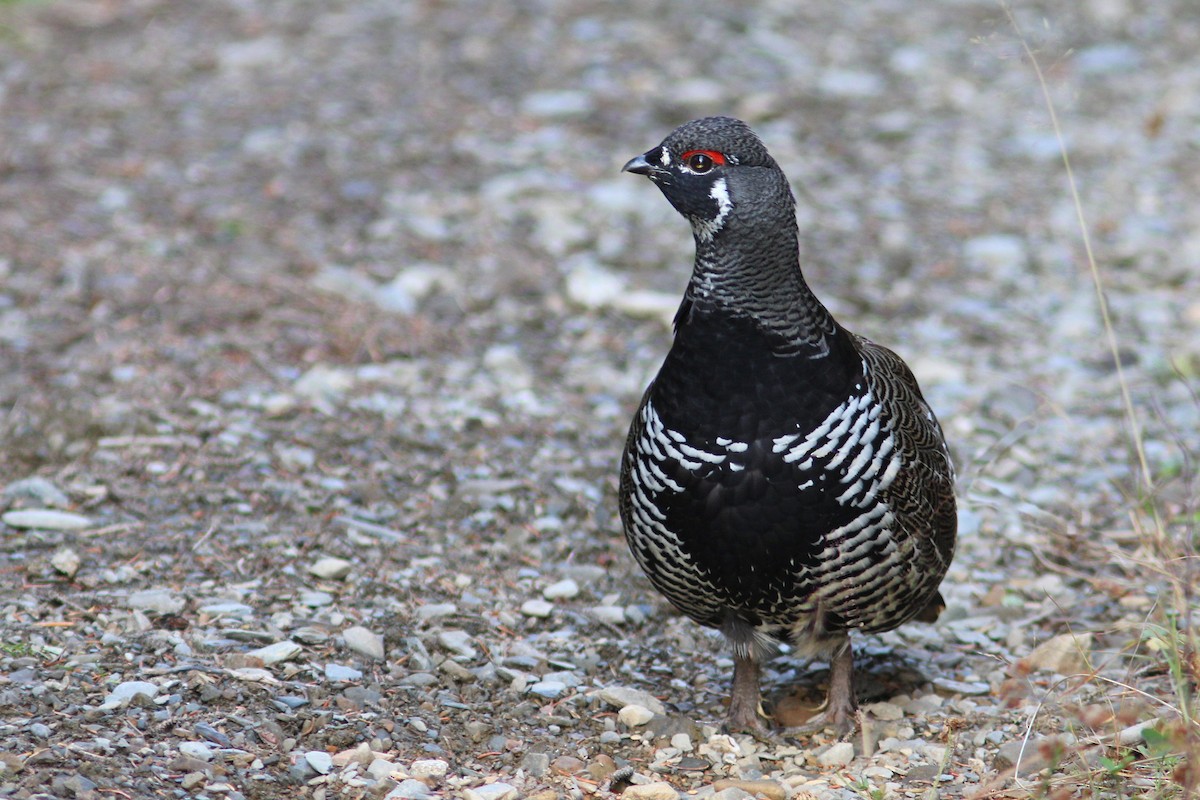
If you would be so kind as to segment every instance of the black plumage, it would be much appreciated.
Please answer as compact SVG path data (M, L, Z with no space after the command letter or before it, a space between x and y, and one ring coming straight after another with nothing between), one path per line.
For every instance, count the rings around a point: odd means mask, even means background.
M741 121L715 116L687 123L623 169L649 177L692 226L696 247L695 266L675 321L675 341L633 420L622 461L619 506L627 540L636 559L657 589L691 619L724 632L734 648L735 669L728 723L734 729L759 729L759 662L779 640L791 640L803 654L828 654L832 665L825 720L844 726L855 709L849 630L882 632L916 618L931 619L942 606L938 588L953 556L956 526L953 470L940 428L909 369L896 354L842 328L810 291L800 270L794 200L785 177L756 135Z

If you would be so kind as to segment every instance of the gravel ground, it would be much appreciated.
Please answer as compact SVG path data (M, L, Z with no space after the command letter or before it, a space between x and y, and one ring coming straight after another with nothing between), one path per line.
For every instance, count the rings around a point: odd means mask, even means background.
M1073 159L1156 494L1146 498L1056 142L1035 75L1003 8L991 0L717 3L471 2L62 0L0 6L0 748L2 798L581 798L949 798L1038 792L1037 770L1106 790L1154 791L1155 774L1096 767L1108 744L1150 747L1144 728L1179 705L1164 620L1187 627L1191 561L1161 558L1196 528L1200 263L1200 9L1190 0L1016 3L1015 15L1042 63ZM961 474L961 544L940 622L859 640L863 731L847 742L820 735L767 744L718 732L732 664L716 636L671 613L638 572L622 541L614 503L616 463L630 412L670 341L667 322L691 267L689 232L655 189L618 168L682 121L714 112L744 116L759 130L798 188L808 279L848 327L895 347L910 361L945 425ZM820 697L828 667L784 655L767 665L766 693L785 719ZM1146 533L1153 507L1167 536Z

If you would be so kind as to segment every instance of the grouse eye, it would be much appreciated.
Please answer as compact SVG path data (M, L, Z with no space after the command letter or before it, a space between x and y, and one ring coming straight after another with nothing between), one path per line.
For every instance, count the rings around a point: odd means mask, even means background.
M689 151L682 154L682 160L689 170L698 174L707 173L715 167L726 163L723 154L713 151Z

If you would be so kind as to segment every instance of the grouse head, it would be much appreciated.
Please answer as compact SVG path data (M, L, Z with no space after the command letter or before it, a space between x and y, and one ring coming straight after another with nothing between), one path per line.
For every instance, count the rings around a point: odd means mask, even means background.
M734 228L790 226L794 224L794 201L785 176L756 134L742 121L728 117L715 116L691 121L677 128L656 147L624 164L623 171L645 175L656 184L677 211L690 221L698 241L708 243L724 231Z

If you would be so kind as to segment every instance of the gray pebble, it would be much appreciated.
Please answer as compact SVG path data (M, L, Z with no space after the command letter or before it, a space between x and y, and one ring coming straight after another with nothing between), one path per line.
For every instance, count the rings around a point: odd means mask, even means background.
M162 614L178 614L186 605L186 601L167 589L149 589L132 593L126 601L128 608Z
M822 766L831 767L843 767L849 764L854 758L854 748L852 744L848 742L839 742L832 745L826 750L817 756L817 760Z
M453 603L432 603L417 607L414 615L421 621L429 621L441 617L452 615L457 613L457 606Z
M518 791L514 786L501 782L494 783L485 785L468 790L481 800L514 800L518 795Z
M146 681L126 681L115 686L108 695L105 701L99 708L104 709L118 708L127 704L136 696L141 695L152 699L161 691L157 685Z
M346 645L351 650L367 658L378 661L383 661L385 657L384 637L362 626L353 626L341 632Z
M288 641L282 641L248 652L247 656L258 658L267 666L287 661L295 658L303 652L303 648L294 642Z
M398 769L398 765L384 759L376 758L370 764L367 769L367 773L377 781L381 781L388 777Z
M11 527L22 529L55 530L77 530L91 527L95 524L91 518L78 514L50 509L22 509L7 512L0 516L0 520Z
M521 613L526 616L538 618L545 618L550 616L554 609L554 604L545 600L539 599L531 599L524 602L520 609Z
M476 650L471 646L472 638L470 634L465 631L457 630L447 630L439 633L437 638L440 645L445 649L455 654L470 658L474 658L477 654Z
M567 689L566 685L559 681L550 681L544 680L533 684L527 690L542 697L553 698L561 696Z
M73 548L65 547L55 551L50 560L51 566L58 572L68 578L73 578L78 571L81 565L81 558Z
M615 625L620 625L624 624L626 620L625 609L619 606L595 606L587 609L587 614L598 621L604 623Z
M579 586L574 579L567 578L545 587L542 592L543 597L548 600L563 599L568 599L576 597L580 591Z
M385 800L431 800L434 796L429 787L423 782L410 778L402 781L386 795Z
M613 686L601 689L597 694L601 700L618 710L630 705L641 705L657 715L666 715L666 707L658 698L646 691L629 687Z
M341 580L347 577L353 568L352 562L344 559L333 557L324 557L319 559L309 567L310 574L325 580Z
M205 604L199 607L198 610L203 613L210 616L217 616L243 618L251 616L255 613L255 609L251 606L242 603L231 601L218 602Z
M521 767L532 776L536 778L542 777L549 768L550 758L548 754L541 752L528 752L522 760Z
M180 753L202 761L212 761L215 755L213 750L207 745L201 742L186 741L180 743L178 748Z
M304 754L305 761L319 774L328 774L333 767L333 762L331 754L325 751L309 751Z
M214 743L222 747L230 747L232 743L228 736L207 723L200 722L193 725L193 731L201 736L206 740Z
M399 682L403 685L414 686L420 687L433 685L438 683L438 679L435 675L425 672L414 672L401 678Z
M307 590L301 592L298 599L301 604L312 608L324 607L332 604L334 599L330 594L322 591L314 590Z
M31 499L51 508L64 508L70 505L70 500L68 496L48 479L38 476L31 477L14 481L5 486L2 494L6 500Z
M327 680L334 681L353 681L360 680L363 676L362 671L351 667L333 663L326 664L324 672Z

